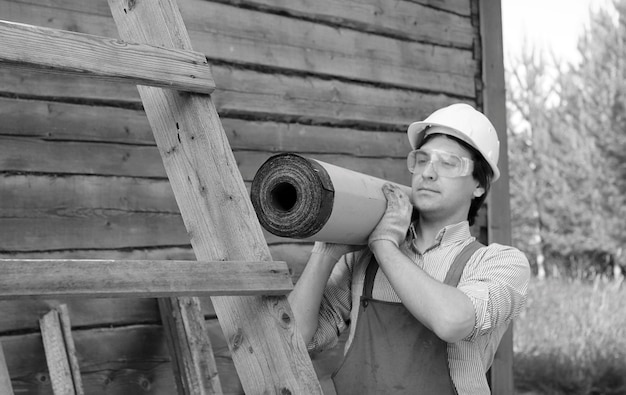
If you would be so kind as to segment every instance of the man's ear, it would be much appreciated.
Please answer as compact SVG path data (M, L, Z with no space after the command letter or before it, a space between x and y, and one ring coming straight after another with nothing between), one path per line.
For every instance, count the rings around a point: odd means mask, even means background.
M481 187L478 187L474 190L473 194L475 198L477 198L483 196L485 193L485 188Z

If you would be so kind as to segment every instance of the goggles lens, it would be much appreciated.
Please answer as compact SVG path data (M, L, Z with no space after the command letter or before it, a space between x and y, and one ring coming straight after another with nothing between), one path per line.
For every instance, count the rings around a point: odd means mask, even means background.
M472 174L474 162L471 159L459 156L445 151L437 150L423 150L419 149L410 152L407 158L407 162L408 170L412 173L422 174L427 168L430 163L435 171L439 176L450 178L461 177Z

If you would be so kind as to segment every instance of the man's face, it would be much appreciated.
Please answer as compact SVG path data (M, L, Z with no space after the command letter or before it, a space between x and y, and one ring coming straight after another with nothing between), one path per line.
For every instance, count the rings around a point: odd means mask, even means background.
M435 216L442 219L447 218L459 222L466 219L472 199L484 193L484 189L479 187L478 182L470 175L452 178L440 176L431 163L421 172L415 172L412 177L412 202L422 215ZM426 151L438 150L471 159L471 153L457 142L442 135L438 135L429 139L420 149Z

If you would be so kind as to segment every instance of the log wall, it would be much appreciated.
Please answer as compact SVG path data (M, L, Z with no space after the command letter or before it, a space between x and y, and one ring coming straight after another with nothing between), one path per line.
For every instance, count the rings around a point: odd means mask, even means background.
M178 0L196 52L203 52L211 65L217 87L213 98L247 186L258 168L272 154L290 151L407 185L410 181L404 160L409 148L405 132L409 123L423 118L436 109L459 100L481 108L483 90L478 0ZM135 86L0 67L0 258L18 258L195 259ZM37 319L55 305L68 303L86 392L90 394L172 394L174 384L155 299L0 301L0 337L16 393L51 394ZM116 38L118 34L106 0L0 0L0 19ZM203 301L225 394L237 392L236 377L209 299ZM288 261L296 281L312 245L267 235L274 259ZM486 218L484 212L475 231L485 237Z

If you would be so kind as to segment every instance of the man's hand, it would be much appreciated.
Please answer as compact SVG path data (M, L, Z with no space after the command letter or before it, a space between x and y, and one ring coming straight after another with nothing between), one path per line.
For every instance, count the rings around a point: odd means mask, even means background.
M404 240L409 227L413 208L407 195L399 188L395 185L386 182L382 188L384 194L387 200L387 207L385 213L376 227L369 236L368 243L370 246L374 241L381 240L387 240L392 242L398 247Z
M357 251L364 248L364 245L351 245L339 244L324 242L315 242L314 246L311 253L315 253L328 256L333 258L334 262L336 262L344 255L350 252Z

